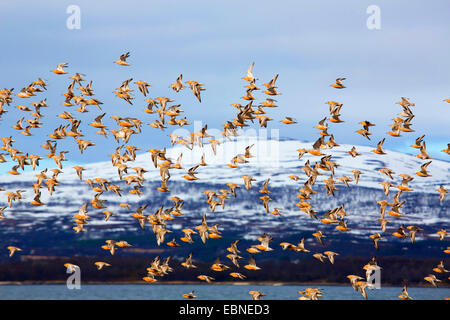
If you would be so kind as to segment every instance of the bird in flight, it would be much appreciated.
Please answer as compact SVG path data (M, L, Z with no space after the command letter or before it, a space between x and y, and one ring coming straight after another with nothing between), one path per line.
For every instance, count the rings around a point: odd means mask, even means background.
M121 55L120 56L119 60L115 60L114 63L115 63L122 66L129 66L131 65L126 62L127 58L129 58L130 54L131 53L127 52Z

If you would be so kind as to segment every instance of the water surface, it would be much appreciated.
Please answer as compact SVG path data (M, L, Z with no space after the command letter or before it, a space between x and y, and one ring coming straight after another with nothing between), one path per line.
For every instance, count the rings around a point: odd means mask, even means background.
M311 286L323 289L323 300L362 300L363 298L360 292L354 291L352 287L348 285L278 285L236 285L218 284L214 285L182 284L114 284L107 285L89 284L82 284L80 289L69 290L65 284L49 284L47 285L0 285L0 300L17 299L31 300L35 299L50 300L69 300L73 299L90 300L107 300L111 299L120 300L174 300L183 299L182 294L193 290L198 299L219 300L246 300L251 298L247 291L254 290L260 291L268 295L262 299L271 300L295 300L301 295L297 292ZM441 300L450 296L450 288L416 287L410 287L407 292L414 300ZM388 300L397 299L402 292L402 287L383 287L379 289L367 290L369 300Z

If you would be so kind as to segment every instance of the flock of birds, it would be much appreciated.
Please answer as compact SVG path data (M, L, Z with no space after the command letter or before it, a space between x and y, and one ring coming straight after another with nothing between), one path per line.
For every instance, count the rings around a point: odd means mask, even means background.
M325 151L339 145L328 131L328 123L342 123L339 112L344 104L334 101L328 101L330 116L322 119L316 126L319 136L310 149L298 149L298 160L306 153L321 158L313 164L308 159L302 168L307 179L297 195L299 201L296 205L312 219L316 219L319 223L336 225L336 230L343 232L349 231L346 220L347 214L344 204L328 211L321 218L317 217L318 213L308 201L316 192L312 189L319 175L327 175L324 186L328 196L334 196L335 184L342 183L348 186L352 182L357 183L364 172L353 170L353 177L345 176L335 178L335 168L339 166ZM118 177L130 187L129 194L141 196L146 168L129 165L135 160L138 147L128 144L132 135L139 134L144 121L137 118L112 116L118 127L110 130L102 121L106 113L100 113L89 125L97 129L96 133L105 137L111 134L120 145L111 155L112 166L117 167ZM65 111L58 116L69 123L59 125L52 133L48 134L49 139L41 146L48 151L47 157L53 160L58 168L41 170L36 176L37 180L32 186L34 197L30 204L34 206L46 205L41 200L41 189L46 188L51 196L60 184L59 178L68 152L57 150L57 140L71 137L77 143L80 153L96 144L86 139L80 128L81 121L69 111ZM274 119L267 115L267 110L277 107L274 97L281 94L276 84L278 75L263 85L266 99L256 106L253 92L260 89L256 84L252 63L243 79L248 82L245 95L241 97L247 104L232 103L238 114L224 123L222 135L228 139L239 135L238 130L249 125L256 119L261 127L265 127ZM134 82L148 104L143 112L156 115L156 119L148 124L154 128L163 130L170 126L190 125L186 117L182 118L180 104L169 105L173 100L168 97L147 98L151 85L143 80ZM120 207L128 209L143 229L150 224L159 245L164 244L166 234L173 232L168 228L171 220L182 215L183 200L176 196L172 196L173 206L169 208L162 206L153 214L145 214L146 204L133 211L128 203L120 203ZM380 170L389 180L381 183L387 197L392 187L398 190L392 203L384 199L376 202L380 205L380 232L370 235L376 250L388 223L387 214L394 218L403 216L401 209L405 202L400 200L403 192L413 191L407 184L417 177L403 173L398 175L402 178L401 185L392 184L395 171L384 167ZM102 210L106 221L116 214L109 210L101 198L105 192L114 192L119 198L125 190L104 177L83 180L95 193L92 200L83 204L74 216L74 231L78 233L87 231L89 205L93 208ZM83 74L76 73L71 76L62 106L67 107L77 106L75 110L81 113L89 112L88 107L95 106L102 111L102 102L94 98L93 82L85 80ZM35 170L43 156L28 153L13 147L14 139L10 137L0 137L3 144L0 149L7 153L0 153L0 163L13 162L8 174L17 175L28 165ZM171 170L182 170L182 152L176 160L166 157L166 149L148 149L154 166L160 170L161 184L157 191L170 193L168 184ZM16 108L31 115L31 119L19 118L13 128L26 137L42 125L41 108L49 107L44 99L29 106L18 104ZM11 89L0 90L0 117L7 112L5 108L13 103L14 95L24 101L47 90L47 82L40 78L16 93ZM198 235L203 243L222 237L218 225L209 225L205 214L200 225L182 229L184 236L178 239L187 245L194 242L194 235ZM398 103L404 109L393 119L389 136L400 137L402 133L415 132L411 129L414 103L403 97ZM242 188L239 184L229 183L220 191L204 190L206 201L213 213L217 205L224 207L229 196L237 197L236 189ZM243 267L247 271L259 270L254 255L275 250L270 247L273 237L265 233L258 238L259 242L245 249L251 256ZM347 275L351 285L367 299L366 288L371 288L369 277L379 266L373 257L363 268L365 276ZM195 146L203 147L204 139L210 138L206 125L198 132L194 132L185 137L169 134L172 145L180 144L191 150ZM143 280L152 283L174 270L169 265L171 258L161 259L157 256L151 263ZM419 150L418 158L425 161L415 174L420 180L431 175L427 168L431 163L422 134L411 147ZM202 83L190 80L183 83L183 75L179 76L170 88L177 93L189 87L196 99L201 103L201 92L205 90ZM259 191L264 209L268 214L281 215L283 210L279 208L270 209L269 177ZM124 81L114 92L115 96L133 105L132 78ZM399 238L409 238L414 243L416 233L424 230L416 225L406 226L402 225L392 234ZM251 145L230 160L227 167L234 168L250 163ZM242 258L237 239L226 250L230 253L226 256L237 269L241 267L239 262ZM133 246L126 241L108 240L100 247L114 255L116 250ZM316 300L323 296L322 288L307 288L300 292L299 300ZM296 244L280 242L281 249L309 254L304 238ZM197 180L197 170L206 165L204 155L198 164L188 169L184 177L188 182ZM322 263L329 261L332 265L339 253L326 251L311 254ZM6 191L9 208L22 199L25 190ZM370 140L372 122L365 120L360 122L363 128L355 132ZM211 266L211 270L217 272L230 271L230 266L221 262L219 256ZM187 269L196 269L192 253L180 264ZM52 72L58 76L66 74L68 63L60 63ZM250 176L242 176L244 189L250 190L255 179ZM379 156L387 155L383 149L384 137L372 151ZM431 273L423 279L436 287L441 280ZM120 66L129 66L127 52L114 62ZM345 89L344 78L337 78L331 87L338 89ZM438 274L449 273L442 261L433 271ZM197 278L210 284L214 279L211 275L200 274ZM442 184L437 190L440 195L440 201L444 201L447 190ZM247 279L243 273L235 271L228 274L232 277L241 280ZM266 294L253 290L248 292L255 301ZM214 155L220 139L208 139ZM318 230L311 235L323 244L324 233ZM95 261L95 266L100 270L111 265L103 261ZM84 167L74 166L77 175L82 181ZM7 246L10 256L23 249L13 246ZM296 123L293 117L287 117L280 122L287 125ZM175 237L165 245L176 247L181 245ZM406 284L399 298L409 300ZM443 229L436 232L442 241L448 233ZM362 155L353 147L348 154L354 157ZM79 266L66 262L65 267L72 271ZM182 295L188 299L196 298L193 291ZM0 208L0 220L5 218L5 206ZM290 179L298 181L301 177L291 174ZM450 143L443 152L450 154ZM450 255L450 246L443 252Z

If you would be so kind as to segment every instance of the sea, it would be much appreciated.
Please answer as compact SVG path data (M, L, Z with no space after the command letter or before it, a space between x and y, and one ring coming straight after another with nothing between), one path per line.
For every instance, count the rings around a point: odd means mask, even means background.
M79 288L70 289L64 284L45 284L27 285L6 284L0 286L0 300L179 300L183 299L182 294L193 291L198 300L251 300L249 290L256 290L267 294L260 300L296 300L301 295L297 292L306 288L321 288L323 293L322 300L363 300L361 293L356 291L349 285L324 285L320 284L290 285L258 285L244 284L240 285L218 284L212 285L200 284L81 284ZM450 297L450 288L420 287L410 287L407 292L415 300L442 300ZM385 286L378 289L367 290L369 300L397 300L402 291L402 287Z

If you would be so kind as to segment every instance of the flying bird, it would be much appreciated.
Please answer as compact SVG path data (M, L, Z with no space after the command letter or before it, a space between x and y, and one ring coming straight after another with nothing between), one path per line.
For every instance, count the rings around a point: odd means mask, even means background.
M129 54L131 53L127 52L121 55L120 56L119 60L116 60L113 62L119 65L125 66L129 66L131 65L126 62L127 58L131 55Z

